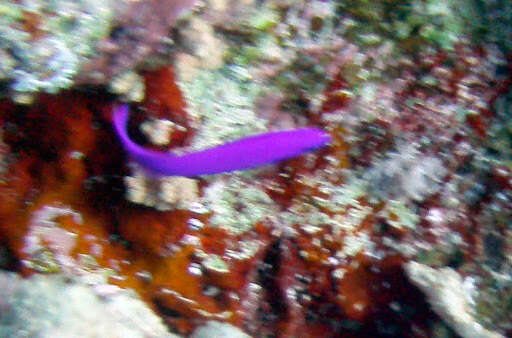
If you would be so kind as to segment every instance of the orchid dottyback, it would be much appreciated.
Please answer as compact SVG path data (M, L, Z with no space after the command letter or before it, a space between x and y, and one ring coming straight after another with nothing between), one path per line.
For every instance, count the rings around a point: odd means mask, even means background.
M192 177L246 169L266 165L297 156L309 151L325 146L331 141L331 136L319 128L302 128L284 131L270 132L247 137L208 149L179 155L168 152L149 150L137 144L130 139L126 129L129 116L129 110L127 104L122 104L115 107L113 116L114 126L124 148L132 159L152 174L168 176L181 176Z

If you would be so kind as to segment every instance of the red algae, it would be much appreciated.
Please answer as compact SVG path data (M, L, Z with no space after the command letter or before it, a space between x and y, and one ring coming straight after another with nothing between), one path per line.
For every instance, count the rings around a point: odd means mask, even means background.
M112 261L122 261L124 254L121 246L110 243L107 224L111 222L111 217L94 212L86 202L87 192L82 185L89 175L85 159L93 152L97 136L93 134L92 117L86 101L78 96L73 99L73 106L68 96L58 99L47 96L41 98L39 107L14 109L4 116L5 120L14 125L13 129L6 133L6 138L16 155L10 164L4 178L6 184L2 186L2 205L9 204L2 216L0 224L11 249L21 262L22 269L28 273L37 257L32 256L44 250L48 249L63 260L69 259L71 264L61 269L74 268L70 266L82 254L89 255L92 247L95 252L94 258L100 266L111 268ZM60 235L67 236L70 242L68 249L58 253L51 249L52 245L45 249L54 234L58 243ZM25 192L17 198L8 193L12 184L17 184L16 192ZM44 261L37 267L44 270ZM26 119L26 123L18 123L20 119ZM68 218L69 214L77 217Z
M170 120L174 123L171 138L169 143L175 146L184 146L185 137L190 135L191 130L190 126L192 121L190 117L185 111L186 105L181 92L176 83L174 71L171 66L152 72L145 73L146 100L141 105L146 109L149 116L153 118L164 119Z

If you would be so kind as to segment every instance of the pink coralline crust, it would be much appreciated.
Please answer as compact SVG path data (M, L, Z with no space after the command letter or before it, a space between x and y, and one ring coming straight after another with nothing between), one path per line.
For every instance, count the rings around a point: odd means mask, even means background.
M117 9L118 17L109 37L100 43L97 51L98 56L86 64L78 76L77 83L92 83L99 84L107 82L114 76L128 70L135 68L148 57L162 49L165 44L165 40L169 33L170 28L174 26L180 18L195 6L197 0L144 0L140 1L130 1L120 2Z

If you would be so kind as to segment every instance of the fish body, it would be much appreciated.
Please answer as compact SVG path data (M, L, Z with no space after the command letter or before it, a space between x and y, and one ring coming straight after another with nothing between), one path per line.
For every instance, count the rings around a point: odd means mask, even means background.
M141 147L130 139L126 130L129 114L128 106L124 104L116 107L114 111L114 126L123 146L131 158L151 173L168 176L181 176L192 177L246 169L265 165L298 156L304 153L327 145L331 140L331 136L319 128L302 128L290 130L265 133L247 137L204 150L177 155L172 153L152 150Z

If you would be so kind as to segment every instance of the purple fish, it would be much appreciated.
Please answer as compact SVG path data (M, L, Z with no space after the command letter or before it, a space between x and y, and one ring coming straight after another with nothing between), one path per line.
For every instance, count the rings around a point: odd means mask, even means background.
M201 151L179 155L168 152L149 150L134 143L129 137L126 130L129 113L127 104L117 106L114 110L114 126L124 148L135 161L151 173L159 175L192 177L202 175L208 175L261 166L297 156L304 153L324 146L331 141L331 137L325 132L316 128L303 128L286 131L271 132L247 137L231 142Z

